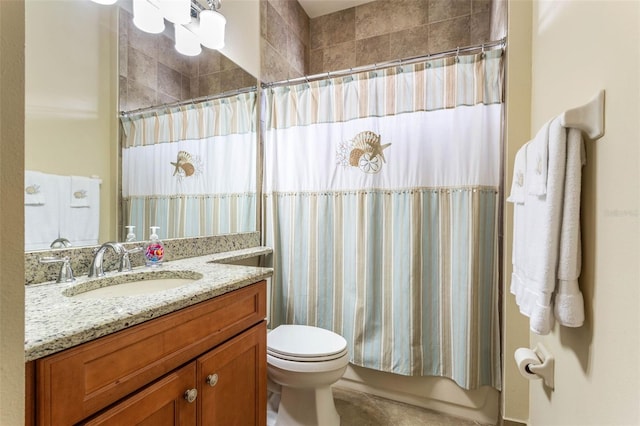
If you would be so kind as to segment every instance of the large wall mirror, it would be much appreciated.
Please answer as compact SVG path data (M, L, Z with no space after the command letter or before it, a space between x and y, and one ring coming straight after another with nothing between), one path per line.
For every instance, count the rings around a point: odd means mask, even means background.
M25 89L26 96L25 139L25 250L48 249L52 243L63 247L68 239L73 247L126 239L125 225L135 225L136 240L148 238L148 225L160 225L160 237L202 236L255 230L256 158L241 158L256 150L256 109L242 109L242 119L253 134L239 142L236 134L225 125L224 130L206 135L210 140L207 146L197 145L194 135L181 128L184 138L154 141L140 137L141 130L169 109L152 107L194 99L211 98L208 102L229 111L229 104L257 95L248 88L257 86L256 71L248 72L221 53L203 48L203 53L194 57L183 56L173 49L172 30L169 25L163 34L152 35L141 32L131 23L130 0L120 0L116 6L102 6L87 0L60 1L32 0L25 3L26 28ZM253 204L252 221L241 223L232 217L238 211L238 203L231 205L228 198L236 196L235 203L246 191L233 186L243 179L253 183L254 201L240 200L242 210ZM182 108L180 118L187 116L190 112L188 105ZM180 117L175 115L166 119L172 123ZM127 112L121 123L121 110ZM176 220L180 212L188 214ZM224 115L217 115L218 124Z

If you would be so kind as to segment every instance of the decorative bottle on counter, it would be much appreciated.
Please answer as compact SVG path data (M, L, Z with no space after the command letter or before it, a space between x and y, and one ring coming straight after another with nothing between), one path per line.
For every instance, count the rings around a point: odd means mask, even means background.
M126 242L132 242L136 240L136 236L134 232L133 231L135 230L135 226L131 225L125 226L126 230L127 228Z
M148 243L145 248L146 266L151 267L156 267L161 265L163 261L164 257L164 244L160 241L156 232L160 228L157 226L150 226L151 232L150 239Z

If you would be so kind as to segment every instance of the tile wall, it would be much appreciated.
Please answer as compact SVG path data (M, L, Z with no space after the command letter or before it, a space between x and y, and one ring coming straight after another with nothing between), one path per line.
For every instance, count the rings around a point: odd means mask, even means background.
M297 0L260 0L261 44L261 80L266 83L304 76L308 74L310 29L310 20L306 13Z
M431 53L435 53L484 42L490 40L491 0L379 0L312 19L308 18L296 0L261 0L262 70L262 80L266 82L282 80L295 77L345 69Z
M148 34L139 30L133 25L131 14L120 7L119 16L119 64L120 110L126 111L201 97L255 85L257 80L217 51L204 48L201 54L195 57L183 56L175 50L173 40L167 33L172 31L172 27L167 29L164 34Z

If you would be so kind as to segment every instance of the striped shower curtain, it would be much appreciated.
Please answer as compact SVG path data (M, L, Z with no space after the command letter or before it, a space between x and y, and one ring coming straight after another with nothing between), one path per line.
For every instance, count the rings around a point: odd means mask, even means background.
M347 338L352 364L402 375L448 377L467 390L486 385L500 389L498 306L498 227L502 110L502 49L479 54L442 59L298 85L265 89L264 144L264 243L273 247L272 326L284 323L307 324L332 330Z
M256 230L256 105L257 93L253 91L224 98L152 112L122 117L122 205L124 225L135 225L138 239L146 238L149 226L159 226L159 238L175 238L252 231Z

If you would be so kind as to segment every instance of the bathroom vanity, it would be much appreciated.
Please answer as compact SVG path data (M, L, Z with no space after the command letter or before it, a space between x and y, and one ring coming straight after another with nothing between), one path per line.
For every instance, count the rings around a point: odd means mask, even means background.
M204 278L182 287L150 295L95 300L94 304L64 296L53 309L67 309L66 320L52 316L38 319L50 331L30 329L27 318L26 348L27 362L27 425L66 425L75 424L98 425L146 424L153 425L264 425L266 421L266 279L270 274L270 269L207 263L201 257L167 264L166 268L198 270ZM68 291L70 284L47 284L27 291L27 308L47 292L53 297ZM60 330L65 321L73 322L82 310L90 315L95 305L95 318L77 318L79 325ZM48 319L59 324L47 323Z

